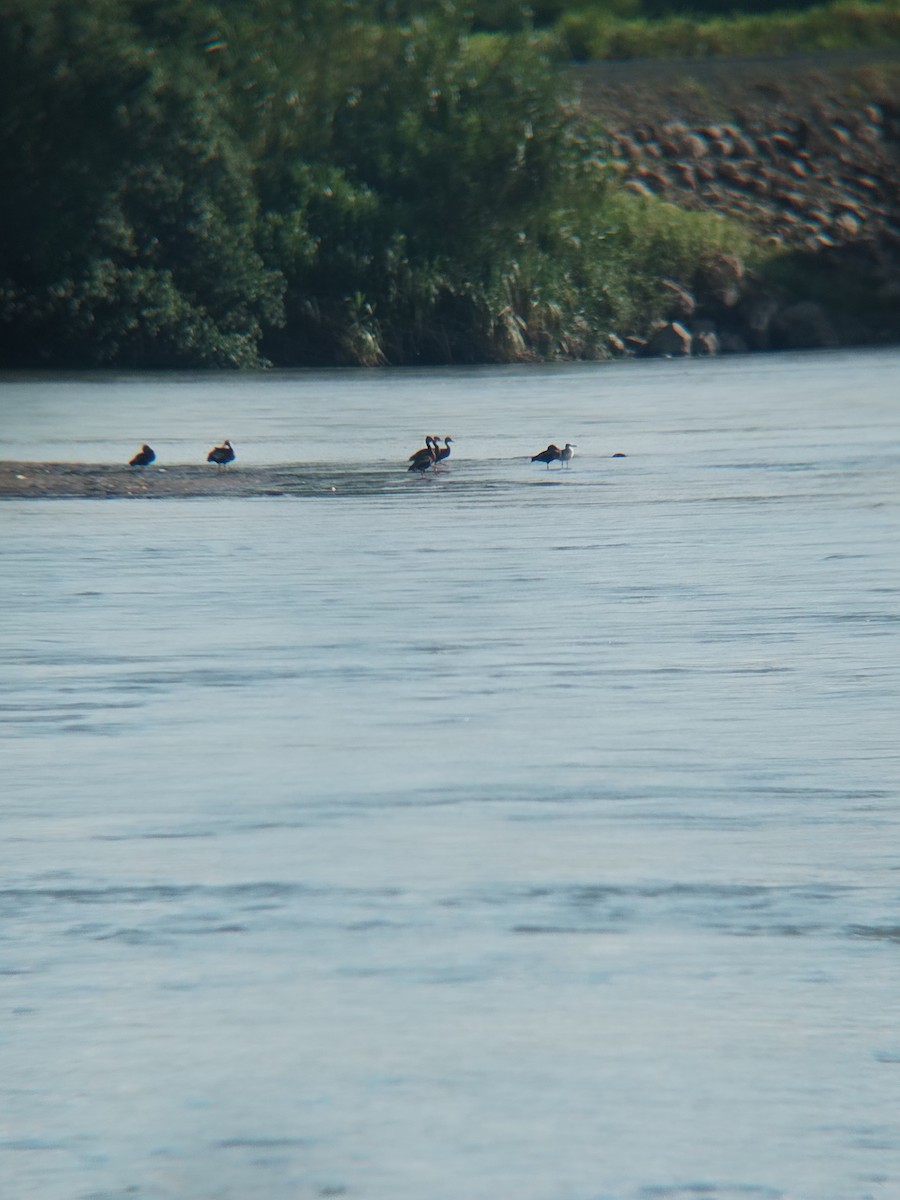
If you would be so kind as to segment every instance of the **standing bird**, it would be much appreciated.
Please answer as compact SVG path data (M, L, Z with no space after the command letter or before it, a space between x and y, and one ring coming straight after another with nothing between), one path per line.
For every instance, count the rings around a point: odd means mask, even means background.
M129 462L129 466L134 467L144 467L154 463L156 456L154 451L148 444L143 444L140 450Z
M551 463L554 461L560 460L562 453L558 447L551 443L545 450L532 457L531 462L537 461L546 463L548 471Z
M437 459L438 449L436 445L436 439L429 434L425 439L425 446L417 451L409 457L408 461L411 465L407 468L409 472L423 472L433 466Z
M436 453L435 464L436 465L448 458L451 454L450 445L453 441L452 437L443 437L444 445L442 449L437 443L442 439L436 438L434 444Z
M566 445L560 453L560 457L562 465L567 468L571 460L574 456L574 450L577 446L577 444L566 443Z
M227 438L222 445L214 447L209 453L207 457L207 462L212 462L224 467L235 459L235 452L229 440Z

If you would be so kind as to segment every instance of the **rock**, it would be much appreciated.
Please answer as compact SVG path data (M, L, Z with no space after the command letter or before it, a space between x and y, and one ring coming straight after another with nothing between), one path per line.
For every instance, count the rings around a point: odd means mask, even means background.
M845 211L838 216L834 223L834 227L839 234L845 237L852 238L857 236L859 232L861 223L859 219L850 213Z
M791 189L785 188L777 193L779 199L786 205L790 206L786 211L784 215L790 221L796 220L796 214L803 210L804 204L804 198L801 192Z
M663 170L643 167L639 169L640 178L649 184L650 187L658 192L663 193L668 189L669 181Z
M718 173L721 178L738 185L744 177L737 164L730 160L726 160L718 164Z
M792 136L784 132L774 132L771 136L771 142L778 152L786 156L793 156L797 149L797 142Z
M633 161L638 161L641 157L642 152L641 148L635 140L625 135L620 135L617 140L616 145L621 152Z
M696 301L693 295L675 281L664 278L661 283L671 294L672 299L669 311L673 318L678 321L690 321L696 309Z
M673 164L672 168L677 176L679 185L694 191L697 191L697 171L692 165L681 162L677 162Z
M705 267L702 276L703 285L710 292L717 302L727 307L734 307L740 298L741 286L745 273L744 265L738 255L724 253L719 255Z
M646 351L647 345L647 339L636 335L628 335L624 340L625 345L627 352L641 357Z
M771 190L771 185L768 179L763 174L752 179L751 189L757 196L765 196L770 194Z
M619 356L624 356L627 352L627 348L625 343L615 332L610 332L607 336L607 345L612 354Z
M871 145L875 145L880 141L881 132L878 127L862 121L855 129L856 137L860 140Z
M778 347L786 349L813 349L832 348L838 345L837 335L822 306L812 301L802 301L788 306L777 313L770 325L773 339Z
M655 194L646 184L639 180L630 179L625 182L624 188L644 198L652 198Z
M694 332L691 344L691 350L692 354L699 357L714 356L718 355L720 348L719 340L714 330L700 330Z
M676 357L690 355L692 338L687 329L678 322L670 322L655 331L647 343L644 353L650 356Z
M734 152L746 158L756 159L758 155L757 147L749 136L736 131L730 135L734 148Z
M705 157L708 153L708 146L706 140L698 134L694 133L689 133L683 139L684 152L688 157L697 159Z

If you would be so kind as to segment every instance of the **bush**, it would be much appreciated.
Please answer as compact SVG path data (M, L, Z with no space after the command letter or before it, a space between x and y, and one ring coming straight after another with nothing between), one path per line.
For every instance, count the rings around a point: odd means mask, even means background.
M435 7L426 20L401 0L235 0L227 6L192 0L0 0L0 137L8 181L0 200L0 362L23 365L248 366L266 359L282 364L474 362L601 353L607 329L640 330L662 307L661 275L672 275L687 285L725 236L720 223L622 195L595 164L543 46L526 27L510 35L481 34L451 5Z
M254 245L256 202L248 183L250 165L226 118L225 107L202 71L176 70L140 39L123 5L55 0L5 0L0 38L0 72L6 92L1 140L8 184L0 195L0 354L4 361L68 365L110 362L133 365L247 365L254 362L262 324L279 321L281 282L264 264Z

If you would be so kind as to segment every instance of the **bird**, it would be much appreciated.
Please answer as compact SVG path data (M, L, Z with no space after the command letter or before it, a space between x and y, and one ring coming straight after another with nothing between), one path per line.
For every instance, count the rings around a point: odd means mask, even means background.
M407 471L423 472L434 465L437 460L437 453L436 440L431 434L425 437L425 446L412 454L407 461L411 464Z
M566 468L574 456L574 450L578 444L567 443L560 453L561 464Z
M207 457L207 462L212 462L224 467L235 459L235 452L229 440L227 438L222 445L214 447L209 453Z
M436 452L435 461L435 466L449 457L451 452L450 445L453 441L452 437L443 437L444 447L442 448L436 444L442 439L438 438L434 439L434 447Z
M556 445L551 443L546 449L532 457L531 462L537 461L546 463L548 470L551 463L560 459L562 454L560 450Z
M143 444L141 448L129 462L129 466L134 467L143 467L151 464L156 460L156 455L153 449L147 444Z

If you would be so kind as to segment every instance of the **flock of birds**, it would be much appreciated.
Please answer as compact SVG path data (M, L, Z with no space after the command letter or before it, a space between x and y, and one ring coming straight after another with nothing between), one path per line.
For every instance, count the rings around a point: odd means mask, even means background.
M408 460L409 464L408 471L420 473L432 468L436 469L440 463L450 456L451 437L437 437L430 435L425 438L425 446L413 453ZM546 449L531 457L531 462L544 462L548 470L552 462L559 461L562 468L568 466L578 445L567 442L562 450L551 442ZM443 440L444 446L440 445Z
M545 462L548 470L552 462L559 461L562 467L567 467L574 456L574 450L578 444L566 443L563 450L551 443L547 448L531 458L532 462Z
M450 436L442 438L429 435L425 438L425 446L413 453L408 460L409 464L408 471L413 472L423 472L431 468L436 468L438 464L450 456L450 447L453 440ZM439 445L443 439L444 447Z
M226 439L221 445L213 447L207 456L206 462L214 463L223 467L234 461L236 455L230 440ZM145 467L151 465L156 459L156 454L152 447L147 444L143 444L140 449L130 460L128 465L132 467Z
M423 473L430 469L435 469L451 455L452 437L427 435L424 446L409 456L408 472ZM531 462L544 462L548 470L553 462L560 462L561 467L568 467L577 444L567 442L562 449L552 443L544 450L531 457ZM236 455L230 440L226 439L221 445L213 447L208 454L206 461L224 467L235 460ZM129 467L147 467L156 460L155 451L146 443L129 461Z

